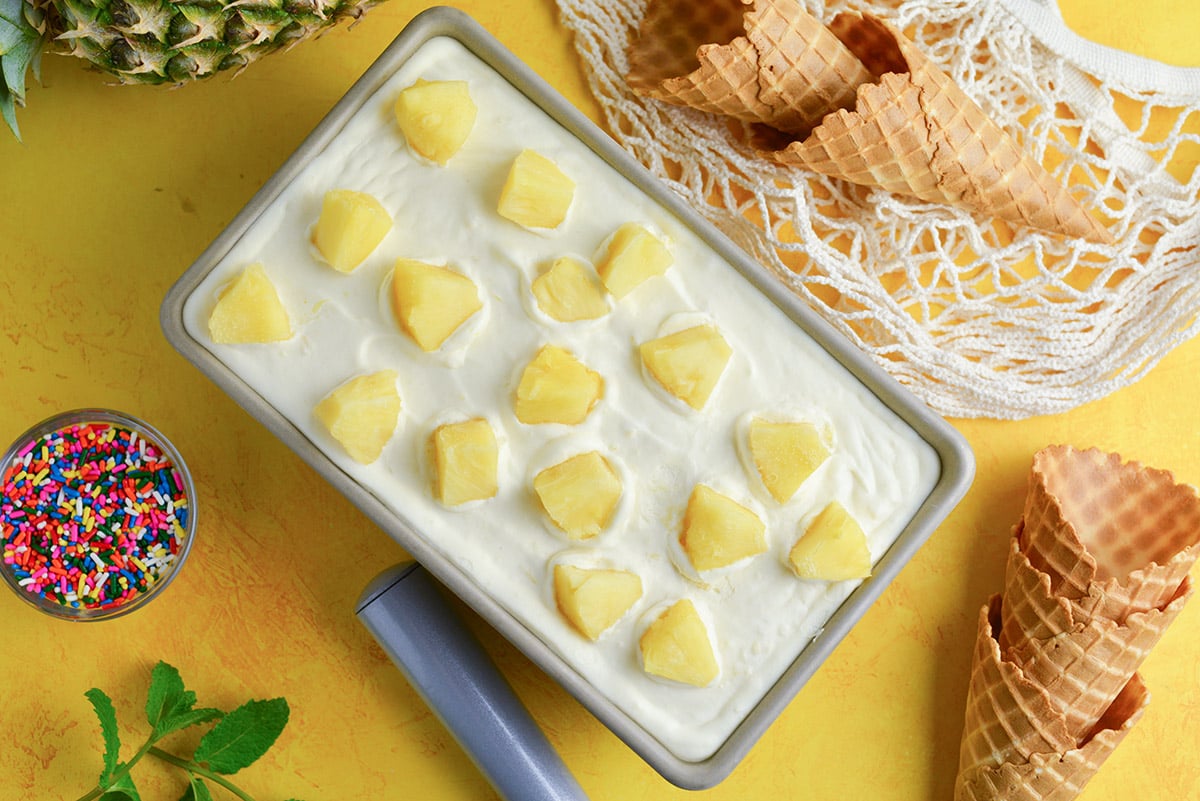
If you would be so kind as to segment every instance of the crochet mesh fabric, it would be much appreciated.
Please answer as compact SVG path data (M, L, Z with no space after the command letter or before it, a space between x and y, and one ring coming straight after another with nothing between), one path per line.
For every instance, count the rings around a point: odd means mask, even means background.
M1019 418L1064 411L1137 381L1175 346L1200 332L1200 168L1200 70L1173 68L1074 40L1053 9L1034 0L916 0L881 2L805 0L809 11L826 22L845 9L873 13L902 29L975 100L1109 226L1116 245L1092 244L976 218L961 210L857 186L755 157L740 128L717 116L638 97L626 87L627 52L646 0L558 0L560 15L573 37L609 131L619 143L938 413L953 417Z

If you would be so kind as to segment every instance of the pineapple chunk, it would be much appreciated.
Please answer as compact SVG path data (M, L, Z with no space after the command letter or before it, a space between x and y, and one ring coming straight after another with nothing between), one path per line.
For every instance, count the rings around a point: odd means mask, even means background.
M314 411L316 417L354 460L362 464L368 464L377 460L396 427L402 403L396 386L397 374L394 370L384 370L375 373L359 376L350 380L337 388L317 404Z
M627 222L619 228L610 239L606 252L597 265L597 270L605 286L613 296L619 299L625 296L643 282L655 276L664 274L673 262L673 257L665 244L642 225Z
M714 389L732 354L732 349L713 325L699 325L643 343L640 347L641 358L649 373L670 393L694 409L701 410Z
M552 229L561 224L566 217L574 195L575 183L559 169L555 162L533 150L525 149L514 160L501 193L498 206L499 215L526 228Z
M702 484L697 484L691 495L684 517L680 542L694 568L700 572L730 565L763 552L767 549L764 523L754 512L726 496Z
M526 424L555 423L574 425L581 423L603 395L604 381L600 375L577 360L571 352L560 347L548 345L541 348L523 372L516 392L515 411L517 419Z
M622 481L608 462L600 453L593 451L574 456L560 463L541 471L534 477L533 488L547 514L557 527L574 540L582 540L596 536L609 524L622 494Z
M262 265L257 263L249 266L222 291L210 315L208 323L210 335L214 342L222 344L266 343L285 340L291 337L292 333L287 313Z
M393 109L400 129L412 149L425 158L444 166L460 149L469 135L475 123L477 108L470 95L467 81L426 81L421 79L400 93Z
M646 629L640 639L643 668L647 673L690 685L701 687L711 684L719 675L719 667L707 629L691 600L683 599L671 606Z
M532 282L532 291L542 312L559 322L569 322L596 319L608 313L609 307L603 290L591 274L590 269L571 257L563 257L554 261L548 270Z
M609 569L585 569L559 563L553 569L553 582L557 607L561 613L576 630L593 641L622 618L625 614L642 595L642 583L640 577L631 572Z
M392 295L393 311L402 329L426 352L435 351L468 319L483 307L476 286L471 279L450 269L415 260L398 259L393 272Z
M324 197L321 213L313 232L312 242L327 263L340 272L349 273L359 266L379 245L392 228L392 219L381 203L369 194L350 190L339 189L328 191Z
M805 533L794 545L789 555L789 564L800 578L834 581L865 578L871 575L871 559L864 532L859 525L838 502L834 501L824 508L810 524Z
M758 473L764 485L775 500L782 504L790 500L801 485L831 454L818 427L807 422L774 422L754 417L749 426L749 449Z
M434 470L434 495L445 506L455 506L472 501L494 497L498 490L497 474L498 446L492 427L486 419L478 418L469 421L440 425L430 437L430 449Z

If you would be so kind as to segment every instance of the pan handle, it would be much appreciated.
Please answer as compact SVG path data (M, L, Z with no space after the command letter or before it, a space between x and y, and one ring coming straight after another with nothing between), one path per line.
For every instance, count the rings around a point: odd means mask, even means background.
M356 615L386 651L420 695L506 801L586 801L586 795L487 654L443 596L433 578L415 562L393 566L371 581L356 605Z

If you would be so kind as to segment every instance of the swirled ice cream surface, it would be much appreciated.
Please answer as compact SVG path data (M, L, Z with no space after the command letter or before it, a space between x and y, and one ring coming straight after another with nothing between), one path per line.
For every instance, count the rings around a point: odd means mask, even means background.
M939 480L939 457L921 438L688 227L627 180L460 43L440 36L422 44L241 236L185 303L187 332L306 435L315 445L681 760L703 761L721 745L859 583L799 580L789 569L786 556L807 522L829 501L837 499L864 528L873 560L881 558ZM619 301L599 320L561 324L540 313L529 285L555 258L569 255L593 264L605 240L626 221L642 223L668 241L675 264ZM400 256L450 265L476 282L485 307L434 353L424 353L398 328L386 297L391 267ZM570 455L591 450L603 452L624 481L624 494L609 529L591 541L571 542L549 525L530 486L535 472ZM768 552L703 578L688 568L677 543L683 511L693 487L700 481L752 508L767 524ZM313 408L330 390L356 375L386 369L398 371L402 419L379 460L366 466L352 461L313 416ZM636 346L690 320L713 321L734 352L715 391L701 412L691 411L643 376ZM499 491L494 498L458 509L446 509L432 498L424 444L442 422L478 417L489 420L500 442ZM513 397L521 369L545 343L564 346L605 379L605 394L582 425L523 425L513 415ZM442 168L410 153L391 111L397 93L419 79L467 81L479 114L464 147ZM831 431L833 454L785 505L773 501L744 457L746 421L754 415L819 422ZM700 689L652 678L639 665L638 636L658 612L678 598L691 598L708 626L721 671L714 684ZM624 568L640 575L645 593L628 614L595 643L579 635L557 611L550 582L551 565L563 562ZM353 274L338 273L316 259L309 239L326 191L337 187L367 192L382 201L396 223L382 244ZM217 346L208 336L207 320L222 287L247 265L261 262L287 309L295 335L285 343ZM578 185L568 218L554 231L533 233L496 215L497 198L514 156L529 147L553 160Z

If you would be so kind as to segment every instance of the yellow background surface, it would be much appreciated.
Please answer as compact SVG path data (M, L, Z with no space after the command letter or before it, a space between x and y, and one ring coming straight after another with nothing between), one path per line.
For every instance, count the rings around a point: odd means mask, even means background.
M139 742L148 669L160 658L176 665L204 704L231 707L250 697L287 696L293 718L275 749L237 779L257 799L490 799L496 795L355 619L352 605L369 578L405 554L275 438L172 350L159 331L158 307L168 288L425 3L389 0L351 30L342 29L253 66L234 81L221 78L178 90L112 88L73 59L49 55L21 119L24 146L0 132L0 437L5 444L38 419L70 407L107 406L142 416L171 436L188 461L197 482L200 532L188 565L165 596L132 616L104 624L74 625L45 618L6 592L0 593L0 801L73 799L95 784L101 762L99 730L83 692L96 685L113 695L126 744ZM971 492L727 780L701 797L713 799L873 799L933 801L951 797L977 609L1001 584L1009 528L1020 515L1031 454L1053 441L1115 450L1200 484L1196 397L1200 394L1200 340L1175 350L1140 383L1067 414L1018 422L954 421L975 449L979 473ZM1200 798L1200 603L1189 605L1146 662L1142 673L1153 695L1151 709L1085 792L1086 801ZM555 684L475 616L467 619L592 799L684 799ZM1200 22L1193 0L1062 0L1073 27L1098 41L1184 65L1200 65ZM458 3L593 119L597 110L551 0L480 0ZM180 776L150 765L137 771L145 799L175 799L183 789Z

